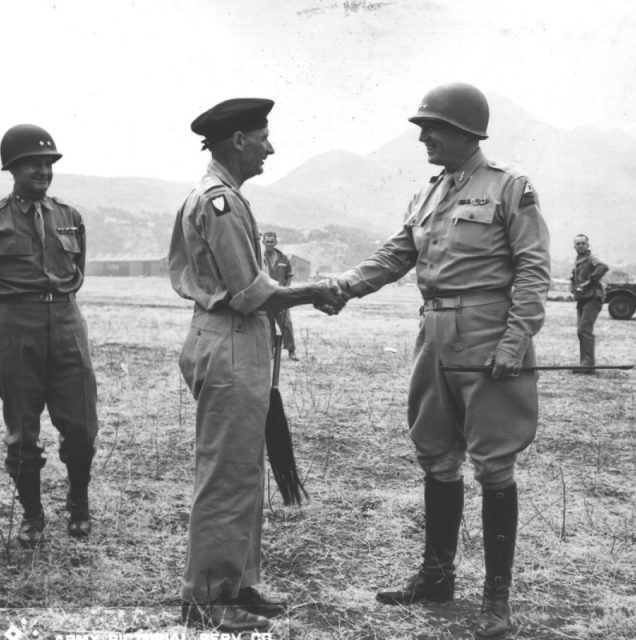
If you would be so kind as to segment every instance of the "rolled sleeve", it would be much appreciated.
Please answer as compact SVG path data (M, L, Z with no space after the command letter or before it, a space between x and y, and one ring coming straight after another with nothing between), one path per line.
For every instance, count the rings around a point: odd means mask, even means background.
M249 314L262 306L278 287L277 283L261 270L248 287L234 294L231 298L229 304L232 309L244 314Z

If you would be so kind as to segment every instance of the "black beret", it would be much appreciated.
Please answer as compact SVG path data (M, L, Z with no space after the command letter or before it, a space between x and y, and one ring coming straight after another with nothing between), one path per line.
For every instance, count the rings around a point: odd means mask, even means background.
M235 98L220 103L198 116L191 124L191 128L194 133L204 136L207 142L212 143L219 142L232 136L234 132L239 131L248 132L267 127L267 116L275 104L272 100L256 98Z

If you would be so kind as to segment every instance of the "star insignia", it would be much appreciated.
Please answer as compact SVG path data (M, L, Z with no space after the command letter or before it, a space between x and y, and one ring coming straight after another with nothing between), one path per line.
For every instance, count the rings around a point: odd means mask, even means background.
M519 203L519 207L523 208L527 206L536 204L537 202L535 192L528 180L525 185L524 190L521 196Z

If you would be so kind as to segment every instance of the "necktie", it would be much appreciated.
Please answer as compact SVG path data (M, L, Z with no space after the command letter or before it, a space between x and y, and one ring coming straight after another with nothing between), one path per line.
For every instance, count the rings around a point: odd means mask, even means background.
M453 184L453 180L451 175L446 174L440 182L438 182L433 193L432 194L430 202L430 211L434 211L440 204L449 191Z
M41 202L34 202L34 221L35 227L37 234L41 242L43 246L45 242L45 233L44 222L42 213Z

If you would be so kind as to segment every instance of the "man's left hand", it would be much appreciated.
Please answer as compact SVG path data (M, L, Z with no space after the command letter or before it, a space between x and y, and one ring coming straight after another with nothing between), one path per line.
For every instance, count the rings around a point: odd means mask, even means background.
M494 378L515 377L519 375L521 368L521 363L519 359L504 351L496 351L490 354L485 364L488 367L492 368L491 375Z

